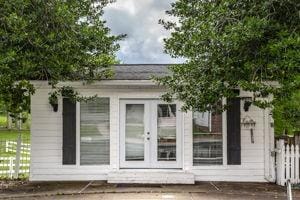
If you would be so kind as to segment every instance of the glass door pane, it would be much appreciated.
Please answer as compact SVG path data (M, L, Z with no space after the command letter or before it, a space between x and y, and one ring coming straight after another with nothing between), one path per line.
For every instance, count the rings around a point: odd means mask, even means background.
M144 116L144 104L126 104L126 108L125 129L125 160L128 161L144 161L144 148L145 150L144 143L144 135L145 131Z
M157 160L160 161L176 161L176 104L158 104L157 109Z

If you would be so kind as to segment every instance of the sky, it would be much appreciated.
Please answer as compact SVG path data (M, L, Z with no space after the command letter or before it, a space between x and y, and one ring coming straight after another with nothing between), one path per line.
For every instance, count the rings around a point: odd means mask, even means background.
M112 34L127 34L127 37L120 42L120 49L117 53L118 59L124 64L167 64L180 63L182 60L172 58L163 52L163 38L169 37L169 32L164 29L162 25L158 24L158 19L170 19L165 13L166 10L170 9L170 3L175 0L117 0L116 2L108 5L104 11L104 20L106 20L108 26L111 30Z

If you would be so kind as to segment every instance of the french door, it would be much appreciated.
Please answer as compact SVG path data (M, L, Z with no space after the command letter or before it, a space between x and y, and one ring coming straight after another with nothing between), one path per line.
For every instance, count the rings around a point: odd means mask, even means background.
M176 103L170 104L157 100L120 100L120 168L182 168L181 149L182 146L181 141L181 113Z

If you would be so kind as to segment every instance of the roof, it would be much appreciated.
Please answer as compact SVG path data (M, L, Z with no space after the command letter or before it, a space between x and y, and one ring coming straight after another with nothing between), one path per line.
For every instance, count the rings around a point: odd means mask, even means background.
M165 64L124 64L120 65L114 65L113 68L114 72L114 76L109 79L114 80L150 80L152 76L161 77L165 76L170 74L170 70L167 68L171 65Z

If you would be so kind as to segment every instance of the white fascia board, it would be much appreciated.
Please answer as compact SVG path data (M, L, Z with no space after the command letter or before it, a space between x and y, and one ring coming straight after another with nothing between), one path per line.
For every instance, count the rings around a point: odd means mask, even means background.
M76 81L72 82L72 81L60 82L56 85L59 87L66 86L70 86L78 88L79 87L99 86L158 86L158 84L152 80L102 80L100 81L95 81L91 83L87 83L80 81ZM34 86L39 87L43 87L47 88L48 86L49 88L51 87L48 83L48 81L30 81Z

